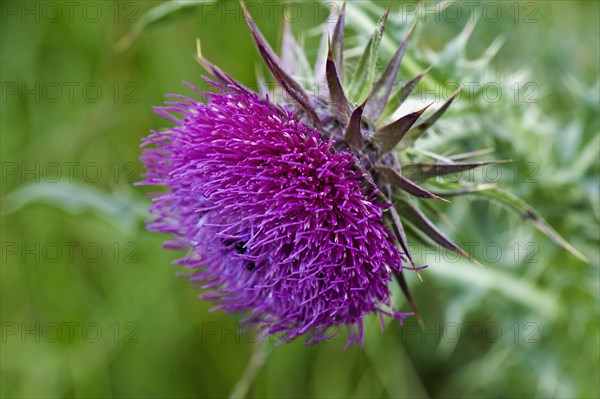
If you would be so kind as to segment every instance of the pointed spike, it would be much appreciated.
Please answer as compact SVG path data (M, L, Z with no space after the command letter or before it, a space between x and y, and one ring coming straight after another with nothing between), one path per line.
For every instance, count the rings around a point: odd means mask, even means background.
M388 63L380 78L373 87L369 96L370 99L365 109L365 117L374 122L380 117L386 106L389 99L394 84L396 80L401 63L406 50L407 44L414 27L414 23L410 28L405 38Z
M424 76L433 68L431 66L419 74L414 78L408 82L404 84L397 94L395 100L397 101L398 107L402 104L411 93Z
M403 149L409 146L415 142L419 138L443 115L460 92L462 88L458 88L442 106L425 120L419 124L415 126L409 131L407 135L407 139L402 142L399 147Z
M344 80L343 79L343 58L344 38L345 16L346 4L346 0L344 0L340 14L339 18L334 29L332 41L332 51L334 58L335 63L340 81Z
M282 69L276 56L271 49L258 28L251 16L243 1L242 0L241 4L246 20L259 51L268 68L281 86L290 96L298 104L306 111L310 119L317 129L322 130L320 121L311 103L309 96L300 85Z
M386 17L388 17L391 10L391 8L393 3L391 0L390 3L388 5L384 14L386 19L388 18Z
M476 168L482 166L511 162L510 160L492 160L494 161L471 162L441 163L411 163L402 165L401 169L404 176L413 181L420 182L436 177L451 174L458 173Z
M344 141L352 148L356 150L361 150L364 146L364 142L361 131L362 116L363 110L366 104L366 99L360 106L353 111L349 121L348 125L344 134Z
M467 22L459 35L456 40L461 41L459 42L464 43L463 47L466 47L466 44L473 33L479 19L479 15L477 14L476 14L474 19Z
M329 41L329 46L328 57L326 63L326 78L329 90L330 102L330 108L332 112L340 121L343 125L347 125L350 115L350 106L346 98L342 85L338 76L336 67L332 52L331 43Z
M421 115L431 104L430 104L420 110L406 115L394 122L381 128L374 133L371 139L376 146L378 147L380 155L382 155L392 150L402 139Z
M402 224L401 219L396 209L392 206L390 209L390 213L392 218L392 223L393 231L402 249L407 256L414 270L416 270L416 267L410 251L409 252L408 244L405 232Z
M398 205L402 205L398 209L399 213L409 220L412 224L435 242L445 248L451 250L476 263L475 259L465 251L449 239L441 232L437 228L419 209L409 202L399 198Z
M268 43L268 42L256 24L245 4L243 0L240 0L240 4L246 21L250 29L257 46L262 46L269 54L272 59L277 59L277 56Z
M400 189L414 196L427 199L434 199L449 202L449 201L438 196L420 187L400 174L398 171L391 167L385 166L376 166L375 168L383 181L384 182Z
M429 128L443 115L450 105L458 95L462 88L458 88L449 98L435 113L430 116L424 121L415 127L414 129L422 130L424 131Z
M416 305L416 302L413 297L403 273L403 271L398 272L394 272L397 279L402 292L414 313L416 318L419 325L423 325L423 321L419 311Z
M420 73L409 81L404 83L400 89L391 97L386 106L384 113L387 116L391 115L397 110L398 110L422 79L432 68L432 65L425 70Z
M238 86L240 88L248 92L250 91L226 73L221 70L220 68L213 64L207 59L203 56L201 48L201 44L200 39L197 39L196 44L196 59L201 66L215 78L217 79L220 84L226 87L230 85Z

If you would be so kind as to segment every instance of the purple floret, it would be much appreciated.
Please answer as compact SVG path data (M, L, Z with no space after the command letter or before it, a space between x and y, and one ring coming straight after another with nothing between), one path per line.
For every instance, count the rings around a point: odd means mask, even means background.
M323 139L317 130L305 126L293 112L235 84L225 89L215 84L219 93L206 93L206 104L181 96L156 111L177 125L162 132L154 131L146 140L142 160L147 169L143 184L166 186L169 190L155 198L151 211L155 218L148 226L151 230L173 234L177 239L166 244L168 248L189 249L189 254L176 262L192 269L191 280L201 282L206 293L202 295L227 312L249 314L248 321L265 323L270 334L282 333L285 341L308 333L308 342L316 342L324 339L342 325L349 327L349 343L363 341L363 317L372 312L402 319L406 314L397 313L391 305L388 285L393 273L401 271L403 258L391 234L384 225L382 213L387 204L376 203L376 189L366 181L350 151L336 152L331 141Z

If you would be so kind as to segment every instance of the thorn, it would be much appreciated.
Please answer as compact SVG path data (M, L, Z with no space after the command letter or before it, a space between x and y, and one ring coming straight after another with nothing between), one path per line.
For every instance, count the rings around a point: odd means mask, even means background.
M430 66L419 74L421 76L423 76L427 74L433 67L433 65L430 65Z
M424 280L423 279L420 273L420 270L417 268L415 271L421 283L423 283Z
M368 94L367 96L363 102L356 108L359 108L364 109L369 99L369 98Z
M458 95L462 90L462 88L460 85L455 92L451 95L448 101L453 101Z
M432 102L421 109L417 111L415 112L417 112L419 116L423 114L428 108L434 104L434 102Z
M385 15L384 13L386 20L391 10L392 4L393 6L393 1L390 1L390 2L386 10Z
M403 46L406 46L411 35L416 25L416 21L415 19L409 28L407 33L403 41Z
M197 38L196 41L196 55L199 60L200 60L203 58L201 48L201 42L199 38Z
M329 31L327 35L328 37L328 49L327 60L329 61L333 61L332 45L331 40L331 39Z
M431 198L438 200L448 203L451 203L451 201L445 199L434 194L431 194L434 196Z

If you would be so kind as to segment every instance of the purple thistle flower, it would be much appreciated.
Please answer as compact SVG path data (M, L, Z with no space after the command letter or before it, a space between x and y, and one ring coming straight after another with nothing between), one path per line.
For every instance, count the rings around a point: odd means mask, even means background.
M176 127L153 133L145 140L145 145L155 145L144 150L142 160L148 170L143 183L169 187L169 192L156 198L150 211L156 216L149 229L174 234L178 239L167 244L171 248L190 248L189 254L177 262L194 270L189 278L203 283L202 288L209 290L203 297L217 303L216 307L229 312L250 313L248 321L265 323L270 334L284 332L284 341L309 333L309 342L321 341L337 325L349 326L349 343L363 341L363 317L374 311L401 319L407 315L396 312L391 305L388 284L393 274L401 271L403 258L390 232L384 227L383 208L391 206L377 201L378 188L368 182L351 151L335 151L333 141L324 139L318 131L303 124L298 114L234 83L224 87L213 82L219 93L204 93L209 101L205 104L181 96L156 112L176 123Z
M285 24L281 56L275 55L242 2L245 17L262 59L287 96L279 106L240 85L198 52L199 63L215 78L217 93L198 93L207 96L206 104L181 96L156 111L177 126L146 137L142 160L147 169L143 184L166 186L170 192L157 196L150 211L156 216L148 228L176 236L166 247L190 250L178 263L194 270L188 275L207 292L202 295L227 312L248 313L247 321L264 323L269 334L283 333L283 341L307 334L309 343L315 343L339 332L334 327L345 325L349 330L349 344L363 341L363 318L371 313L402 319L410 313L398 313L391 305L388 283L394 274L405 297L420 322L418 311L402 269L420 270L408 250L405 223L426 242L474 259L439 230L414 200L438 201L444 199L420 185L433 178L468 170L499 161L441 162L413 162L410 168L400 168L401 163L414 158L408 149L433 126L457 97L459 89L423 120L421 116L429 106L392 120L395 101L399 107L430 69L426 69L398 89L396 80L412 29L408 27L406 36L376 80L374 75L377 51L390 9L381 17L355 69L349 87L343 86L344 6L332 32L325 32L323 43L329 43L325 64L319 66L315 82L325 83L326 91L312 99L299 82L311 80L302 74L308 63L299 43L293 38L289 24ZM537 226L562 246L579 254L532 210L527 210L523 216L536 219ZM466 194L484 189L474 185L445 191L446 195ZM361 99L359 106L351 99Z

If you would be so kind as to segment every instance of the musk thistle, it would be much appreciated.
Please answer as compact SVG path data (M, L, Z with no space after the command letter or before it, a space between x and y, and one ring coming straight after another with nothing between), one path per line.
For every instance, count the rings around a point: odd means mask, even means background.
M190 251L177 263L193 269L191 280L201 282L205 297L227 312L249 313L247 321L265 323L268 334L282 333L283 341L307 334L307 343L317 342L337 332L337 325L349 328L349 344L363 341L363 317L373 312L403 320L409 313L399 313L391 304L388 283L395 277L415 314L417 310L404 277L404 269L418 269L409 252L404 227L406 223L443 247L468 257L470 256L442 234L418 207L414 200L440 201L444 199L417 184L430 178L466 170L486 164L482 162L417 163L408 170L401 169L398 157L404 147L424 133L448 108L458 91L424 120L419 119L427 107L394 120L390 117L425 75L426 70L395 91L396 80L411 28L379 77L375 73L376 54L390 8L381 18L353 72L350 87L343 87L344 7L330 37L324 67L314 79L326 82L327 91L311 98L299 80L307 65L301 48L291 34L289 24L285 26L281 56L276 55L259 30L247 9L243 7L248 26L265 64L286 95L279 104L244 87L198 52L199 63L212 75L216 93L206 93L206 103L180 95L156 112L175 123L175 127L147 136L142 160L147 169L143 184L166 186L170 191L157 197L150 211L156 216L149 226L152 230L171 233L177 238L166 246Z

